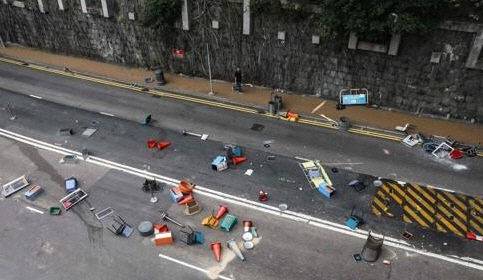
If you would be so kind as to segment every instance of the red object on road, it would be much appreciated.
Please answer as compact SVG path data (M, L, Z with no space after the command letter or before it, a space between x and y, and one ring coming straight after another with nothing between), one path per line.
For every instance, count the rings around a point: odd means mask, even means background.
M220 205L220 207L215 217L215 218L219 220L222 216L228 212L228 208L226 206Z
M156 141L153 139L148 139L147 142L147 147L151 149L156 147Z
M158 149L161 150L171 145L171 143L167 142L158 142L157 145Z
M234 165L237 165L247 160L247 158L243 157L233 157L232 161Z
M462 151L456 149L454 150L450 153L450 157L453 159L458 159L462 158L464 154L463 153Z
M260 191L259 194L259 201L264 202L268 200L268 194L266 192L262 191Z
M218 262L220 262L221 256L221 242L211 243L211 248L215 256L215 260Z

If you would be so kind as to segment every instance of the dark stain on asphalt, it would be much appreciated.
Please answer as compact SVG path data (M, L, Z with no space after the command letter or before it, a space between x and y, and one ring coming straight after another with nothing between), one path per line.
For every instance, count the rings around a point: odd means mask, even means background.
M93 212L89 210L91 207L88 201L84 200L74 207L71 210L83 221L87 228L88 237L91 245L96 248L102 248L103 227L100 221L95 216ZM20 151L34 163L38 171L42 172L49 175L51 181L53 181L61 189L64 182L64 179L51 164L42 157L37 149L26 145L20 144L19 147Z

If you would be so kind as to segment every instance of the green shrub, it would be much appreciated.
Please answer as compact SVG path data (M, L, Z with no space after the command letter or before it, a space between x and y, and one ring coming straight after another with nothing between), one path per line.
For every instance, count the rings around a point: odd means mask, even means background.
M142 19L141 24L146 27L162 31L169 31L173 29L175 23L181 16L181 11L183 4L183 0L147 0Z

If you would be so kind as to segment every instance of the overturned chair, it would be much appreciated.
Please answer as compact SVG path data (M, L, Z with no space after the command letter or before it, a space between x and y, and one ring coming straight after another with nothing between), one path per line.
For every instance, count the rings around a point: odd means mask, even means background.
M371 232L369 232L368 237L365 244L364 245L361 254L362 258L367 262L376 262L382 250L382 246L384 241L384 237L380 238L377 238L371 235Z
M133 229L131 225L128 224L119 216L118 215L119 221L114 218L112 219L119 225L113 224L112 225L113 230L114 228L114 232L111 228L108 227L106 228L114 234L118 236L123 235L121 236L129 237L133 233Z

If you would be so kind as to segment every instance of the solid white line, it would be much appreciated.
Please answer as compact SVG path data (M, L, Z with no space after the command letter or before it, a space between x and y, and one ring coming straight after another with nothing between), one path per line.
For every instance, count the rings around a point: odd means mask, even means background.
M327 119L327 120L335 123L336 122L332 119L323 114L320 114L318 115L326 119Z
M304 214L287 210L282 212L276 207L267 205L254 201L224 193L197 185L193 192L203 195L256 210L262 212L292 220L305 223L320 228L322 228L352 236L365 239L368 235L368 231L358 230L354 231L350 230L344 225L328 221ZM431 257L483 271L483 265L477 264L482 260L473 260L464 257L452 256L445 256L412 247L412 245L403 240L389 237L385 237L385 244L389 246ZM176 186L180 182L178 180L139 169L107 160L95 157L89 157L86 161L99 165L118 170L137 176L145 178L154 178L170 185ZM62 154L75 154L80 155L79 152L62 148L28 137L11 132L0 128L0 135L40 148Z
M308 159L296 156L295 159L305 161L310 161L312 160Z
M326 102L325 100L318 105L318 106L313 109L311 113L314 113L323 106Z
M35 95L31 94L28 96L38 99L44 99L42 97Z
M112 117L116 116L114 115L109 113L103 112L102 111L98 113L100 113L100 114Z
M32 211L35 212L42 214L44 214L44 212L40 210L33 208L29 206L26 206L27 209Z
M207 270L196 266L179 260L162 254L159 254L159 257L163 258L170 261L174 262L187 267L204 273L207 274L210 272ZM230 278L225 276L219 275L218 278L220 279L229 280L233 280L233 278Z

